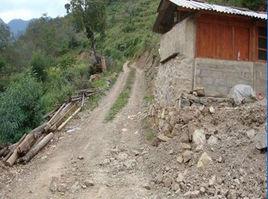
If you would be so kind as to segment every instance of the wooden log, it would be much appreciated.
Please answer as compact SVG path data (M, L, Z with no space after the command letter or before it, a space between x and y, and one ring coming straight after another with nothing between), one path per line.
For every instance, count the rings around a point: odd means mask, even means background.
M26 163L30 161L34 156L46 146L53 137L54 135L54 133L51 133L47 135L37 144L22 158L23 163Z
M66 105L66 103L64 103L56 112L52 117L47 123L47 126L45 127L45 131L48 132L50 128L53 124L55 120L58 116L58 115Z
M35 137L33 133L29 133L31 134L28 134L25 138L18 146L17 151L21 156L27 153L31 148L35 142L36 141Z
M65 125L77 114L81 111L81 107L79 107L69 118L58 127L58 131L62 130L62 127L63 129Z
M4 147L6 148L2 148L0 151L0 157L4 157L10 152L9 147Z
M45 123L41 125L30 132L30 134L34 134L35 139L38 139L44 132L45 134L45 128L47 127L47 123Z
M65 114L61 116L57 122L51 127L51 131L56 131L59 126L63 123L65 118L67 117L72 113L73 113L77 106L75 105L77 104L73 104L73 105Z
M66 113L67 115L73 107L74 105L75 104L71 102L67 105L65 105L67 106L63 108L62 111L57 114L57 118L56 116L53 121L50 123L49 128L46 129L50 132L52 131L53 133L57 128L57 126L61 124L58 123L61 123L64 117L66 117Z
M15 150L12 154L8 159L8 160L5 161L4 164L11 167L11 165L12 167L18 158L19 156L17 149L15 149Z
M81 105L81 107L83 107L85 102L85 94L83 94Z
M13 144L14 145L9 146L9 153L4 157L3 161L6 162L14 152L16 148L17 148L20 143L21 145L21 143L25 138L27 134L24 134L17 143Z

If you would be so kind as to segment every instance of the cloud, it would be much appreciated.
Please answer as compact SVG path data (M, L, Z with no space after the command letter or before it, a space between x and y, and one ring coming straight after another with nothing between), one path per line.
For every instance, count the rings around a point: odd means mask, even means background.
M9 22L11 20L16 18L20 18L26 20L34 18L38 18L42 16L42 14L47 13L48 15L49 16L54 17L61 16L65 15L66 12L64 6L70 0L1 0L0 13L0 18L4 20L5 22Z

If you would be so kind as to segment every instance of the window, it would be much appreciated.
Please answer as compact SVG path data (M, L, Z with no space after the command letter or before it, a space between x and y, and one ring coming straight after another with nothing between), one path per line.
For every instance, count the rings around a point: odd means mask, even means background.
M265 27L259 27L258 30L258 59L261 60L266 61L267 59L267 31Z

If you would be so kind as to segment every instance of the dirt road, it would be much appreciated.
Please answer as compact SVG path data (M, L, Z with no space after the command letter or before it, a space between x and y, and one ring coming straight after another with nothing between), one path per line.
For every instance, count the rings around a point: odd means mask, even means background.
M129 198L151 198L152 191L148 185L149 181L148 173L145 168L141 166L143 161L142 153L145 153L140 119L142 115L142 109L144 90L144 74L142 70L136 69L136 77L131 96L128 104L116 118L111 123L104 123L105 116L122 89L129 73L129 69L125 63L124 69L113 88L93 112L84 112L79 115L81 119L77 119L70 124L69 127L75 127L76 131L63 133L57 144L50 146L28 165L19 167L19 171L12 180L2 189L1 193L3 198L20 199L73 198L84 199L107 198L112 199Z

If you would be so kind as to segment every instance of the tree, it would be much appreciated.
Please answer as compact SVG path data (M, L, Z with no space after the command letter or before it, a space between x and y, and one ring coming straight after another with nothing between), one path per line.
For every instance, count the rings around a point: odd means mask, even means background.
M71 6L68 2L66 5L65 3L65 8L67 12L68 15L70 12Z
M89 39L91 43L91 47L97 64L101 62L100 61L97 55L96 48L96 35L99 34L103 36L105 31L106 17L105 4L103 0L71 0L70 4L71 6L71 12L73 16L76 27L79 31L86 31L86 35L88 39Z
M0 23L0 51L6 48L10 40L10 32L8 27L4 23Z

